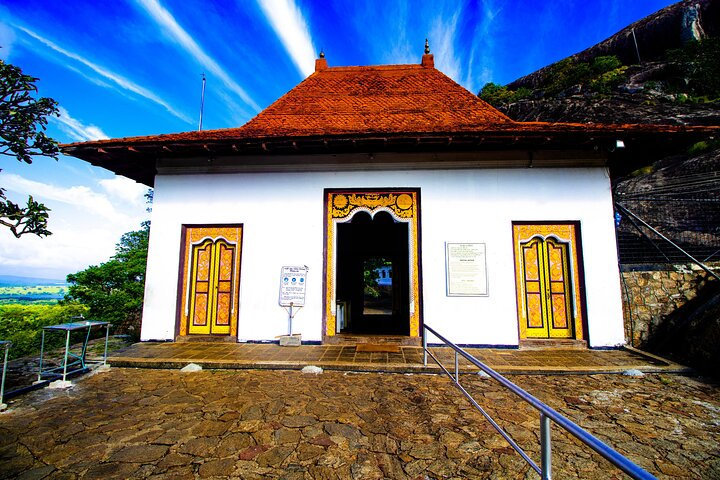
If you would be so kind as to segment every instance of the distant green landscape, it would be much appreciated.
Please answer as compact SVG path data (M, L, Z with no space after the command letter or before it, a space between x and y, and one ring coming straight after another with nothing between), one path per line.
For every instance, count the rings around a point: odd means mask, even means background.
M6 275L0 275L0 305L9 304L54 304L63 298L68 292L68 286L64 280L25 277Z
M30 304L36 304L55 303L64 297L68 290L68 286L62 285L49 286L47 285L37 285L35 286L4 286L0 287L0 304L9 304L13 303Z

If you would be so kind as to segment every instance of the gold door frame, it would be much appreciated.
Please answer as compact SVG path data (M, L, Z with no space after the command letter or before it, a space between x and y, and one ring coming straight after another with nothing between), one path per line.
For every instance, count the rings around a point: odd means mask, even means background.
M182 232L179 279L178 284L178 298L176 328L176 335L182 337L201 334L237 337L241 256L243 227L240 223L231 225L182 225ZM220 255L217 247L223 244L234 247L231 270L229 274L229 279L223 280L218 272L208 271L208 291L216 276L219 289L216 296L225 293L229 294L228 315L227 325L221 325L213 331L211 325L214 320L208 316L210 331L201 333L190 332L191 312L193 314L195 289L198 283L192 279L196 265L196 248L208 242L212 253L216 256ZM218 258L209 261L212 267L219 268ZM220 282L230 283L222 287L228 291L220 291ZM211 309L217 315L217 308ZM214 293L208 292L209 297Z
M421 310L419 240L419 189L406 189L398 190L388 189L377 191L365 189L341 190L325 189L325 260L324 264L325 276L325 306L323 320L323 340L336 336L336 281L335 277L337 253L337 224L350 222L357 212L366 212L372 216L382 211L390 214L394 220L408 224L409 280L409 313L409 337L420 337Z
M515 266L517 306L520 339L534 338L529 327L526 283L525 268L524 246L536 240L546 243L549 239L566 245L568 266L562 276L567 279L565 299L569 304L565 309L572 315L568 320L568 326L574 335L570 337L578 340L586 339L586 331L584 293L580 247L579 222L544 224L513 222L513 239ZM549 278L546 274L541 280L547 281L548 285L538 287L541 292L552 294L552 287L549 282ZM548 327L548 338L556 338ZM546 308L552 308L552 305L545 305ZM543 321L550 320L544 316Z
M235 312L235 306L236 294L233 288L236 280L236 265L235 258L239 253L238 242L231 242L222 237L213 238L205 237L202 241L192 243L188 257L189 264L187 286L187 297L185 301L185 314L188 320L187 334L215 334L228 335L230 331L230 321ZM206 279L202 280L197 276L200 269L200 257L203 252L208 252ZM230 257L230 270L223 273L224 257L229 251ZM199 312L203 312L204 325L195 324ZM198 291L198 286L206 284L203 292ZM198 302L204 296L204 302Z

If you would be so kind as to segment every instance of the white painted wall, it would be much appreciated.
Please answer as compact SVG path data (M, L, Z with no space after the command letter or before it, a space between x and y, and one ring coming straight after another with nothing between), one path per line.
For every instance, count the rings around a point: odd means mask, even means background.
M240 223L244 224L238 336L241 340L271 340L287 331L287 313L278 305L279 273L282 265L309 265L306 305L295 317L293 331L302 333L304 340L321 340L323 264L323 189L330 188L420 188L423 297L424 321L453 341L465 344L518 345L518 331L511 221L581 221L590 345L594 347L619 345L624 342L623 322L610 186L606 171L600 168L534 169L425 170L393 171L160 175L156 178L142 332L142 340L174 339L181 224ZM446 297L445 242L487 243L489 297Z

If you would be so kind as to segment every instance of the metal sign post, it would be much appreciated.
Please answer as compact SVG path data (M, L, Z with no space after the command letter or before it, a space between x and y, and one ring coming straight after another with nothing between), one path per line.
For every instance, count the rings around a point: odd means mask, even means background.
M298 309L304 306L305 301L307 273L309 269L307 266L283 266L281 270L280 287L279 304L287 310L288 314L288 336L292 335L292 321L297 311L293 312L293 308Z

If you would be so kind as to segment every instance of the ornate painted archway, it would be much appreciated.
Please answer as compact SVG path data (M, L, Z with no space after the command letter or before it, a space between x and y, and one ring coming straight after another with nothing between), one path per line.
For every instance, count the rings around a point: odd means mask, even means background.
M419 243L419 189L377 191L361 190L325 190L325 286L324 299L325 305L323 323L323 339L326 341L337 334L337 268L338 224L349 223L358 212L366 212L372 217L381 212L389 213L394 221L408 224L408 247L409 257L408 261L409 297L409 337L420 337L421 309Z

